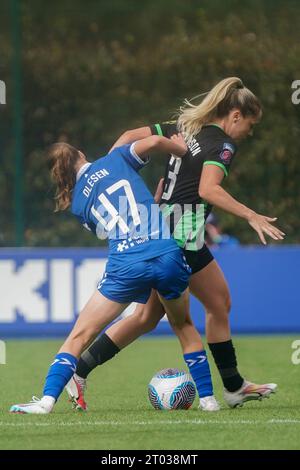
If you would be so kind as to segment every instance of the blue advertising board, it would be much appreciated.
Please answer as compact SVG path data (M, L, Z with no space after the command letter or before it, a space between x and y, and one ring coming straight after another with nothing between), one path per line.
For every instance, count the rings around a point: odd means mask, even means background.
M15 337L50 337L67 335L83 306L95 289L98 281L102 276L105 267L107 251L103 249L46 249L12 249L0 249L0 338ZM222 268L229 284L232 298L231 324L233 333L279 333L300 332L300 246L245 247L234 246L221 248L212 252ZM191 303L192 316L197 327L204 333L204 312L202 306L196 299L192 298ZM165 317L152 334L167 334L172 332ZM122 315L129 315L134 309L133 304Z

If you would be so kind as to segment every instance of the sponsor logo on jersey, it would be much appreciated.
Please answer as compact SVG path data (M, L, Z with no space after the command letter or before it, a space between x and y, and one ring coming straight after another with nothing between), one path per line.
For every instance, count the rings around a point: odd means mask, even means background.
M223 162L227 164L229 164L231 160L234 153L234 148L232 144L228 143L224 143L222 152L220 153L220 157Z

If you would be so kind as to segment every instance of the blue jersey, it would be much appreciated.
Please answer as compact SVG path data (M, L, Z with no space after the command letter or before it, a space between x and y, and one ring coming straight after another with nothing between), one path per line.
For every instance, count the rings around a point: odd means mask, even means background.
M99 237L109 239L109 258L122 261L126 255L126 261L145 260L157 257L168 252L178 250L177 244L172 238L168 227L150 192L138 172L147 162L143 161L134 151L134 144L122 146L114 150L109 154L89 164L83 166L77 176L77 181L74 187L71 210L83 225Z

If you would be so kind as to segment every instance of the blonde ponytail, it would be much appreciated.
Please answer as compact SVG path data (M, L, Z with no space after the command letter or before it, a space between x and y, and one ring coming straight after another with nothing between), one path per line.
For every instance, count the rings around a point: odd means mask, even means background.
M186 137L189 142L195 135L199 133L202 127L217 118L225 117L231 110L235 108L239 109L244 117L251 115L258 116L261 111L261 106L256 96L247 88L243 84L240 78L236 77L230 77L221 81L210 90L198 106L185 99L184 104L180 109L178 119L178 128Z

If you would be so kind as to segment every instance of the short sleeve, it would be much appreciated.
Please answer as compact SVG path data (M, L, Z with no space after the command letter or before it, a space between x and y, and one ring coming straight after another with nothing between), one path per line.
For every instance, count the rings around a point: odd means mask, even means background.
M208 152L203 165L215 165L221 168L226 176L228 176L229 170L233 159L236 153L236 147L232 141L216 141L213 146Z
M169 138L176 133L178 133L176 122L177 121L167 121L169 122L157 123L150 126L150 127L152 135L158 135L163 136Z
M115 149L115 152L118 151L130 166L134 168L137 172L138 171L149 163L150 159L148 156L146 159L143 159L136 154L135 149L135 143L137 142L135 142L131 144L124 145Z

